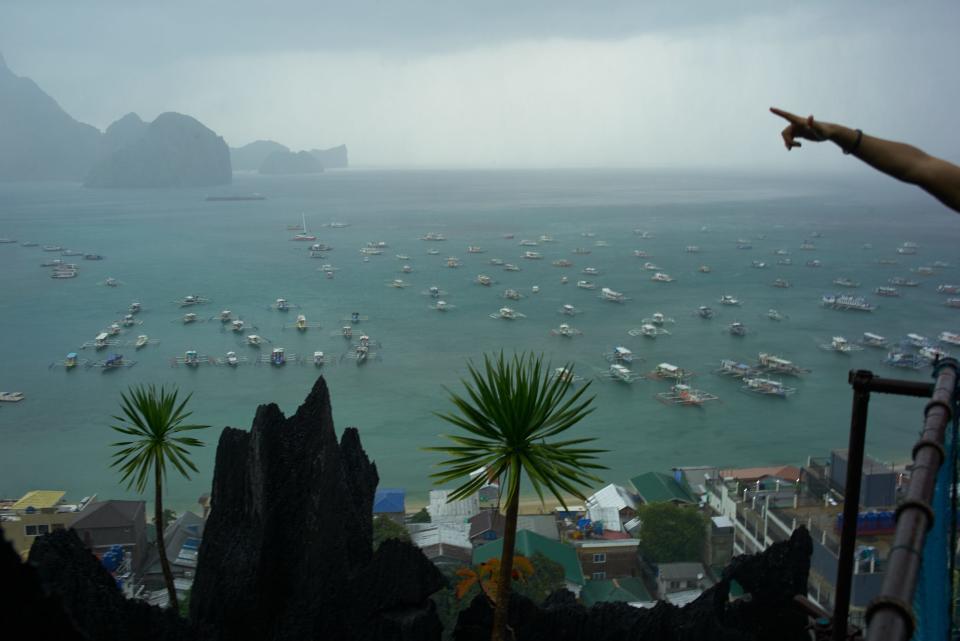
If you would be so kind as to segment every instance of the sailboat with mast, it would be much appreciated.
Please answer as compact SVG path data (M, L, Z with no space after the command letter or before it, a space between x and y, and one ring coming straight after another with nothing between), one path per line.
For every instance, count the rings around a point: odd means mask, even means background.
M317 236L309 234L305 221L305 214L302 214L302 222L301 231L294 236L291 240L296 241L315 241Z

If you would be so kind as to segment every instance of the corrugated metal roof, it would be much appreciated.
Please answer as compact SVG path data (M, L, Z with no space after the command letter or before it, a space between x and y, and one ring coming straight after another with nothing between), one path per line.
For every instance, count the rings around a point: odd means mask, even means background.
M66 493L65 491L33 490L28 492L11 506L13 510L23 510L29 507L37 509L56 507Z
M479 498L476 494L462 500L456 500L450 502L446 501L453 490L430 490L428 510L432 522L464 522L480 512Z
M587 608L598 602L646 602L651 600L652 598L640 579L629 577L624 578L592 580L587 581L580 593L580 599Z
M649 472L630 479L631 483L641 498L647 503L658 503L675 501L695 504L696 500L689 491L669 475L657 472Z
M527 530L520 529L517 533L514 553L529 558L534 556L538 552L561 565L564 569L566 581L578 585L583 585L585 581L578 557L574 548ZM491 558L501 558L503 546L503 539L489 543L474 550L473 557L473 563L478 564L486 561Z

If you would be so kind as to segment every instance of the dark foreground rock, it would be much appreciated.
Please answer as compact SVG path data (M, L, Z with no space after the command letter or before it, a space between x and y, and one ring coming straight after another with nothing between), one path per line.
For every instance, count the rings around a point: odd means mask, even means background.
M693 602L681 608L663 601L648 610L635 608L623 603L600 603L588 609L576 604L572 594L564 590L552 595L539 607L527 599L516 595L511 599L510 623L518 640L578 641L585 639L592 641L798 641L808 639L807 618L793 603L794 595L805 595L812 545L808 530L801 528L794 532L790 540L776 544L758 555L736 557L725 570L720 581ZM460 616L453 636L456 641L487 641L490 637L492 610L484 598L478 596ZM737 581L749 595L731 603L728 599L732 580Z

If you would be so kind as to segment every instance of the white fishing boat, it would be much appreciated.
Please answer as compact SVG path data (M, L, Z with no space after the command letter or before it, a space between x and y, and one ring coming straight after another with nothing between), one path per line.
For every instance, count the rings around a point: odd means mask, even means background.
M540 292L540 289L538 285L534 285L532 286L531 287L531 293L536 294Z
M880 348L884 348L888 347L888 342L886 338L877 334L869 332L864 332L861 341L861 345L871 347Z
M513 264L508 263L504 265L504 271L515 272L521 271L520 267L514 264Z
M632 383L639 379L639 376L624 365L619 363L614 363L610 365L605 377L610 380L627 383Z
M71 279L77 277L78 273L76 270L64 269L55 269L51 274L51 278L56 279Z
M218 317L221 323L226 323L232 321L232 310L222 310Z
M938 340L943 343L946 343L954 345L960 345L960 334L947 331L944 331L939 335Z
M661 272L656 272L651 278L650 280L656 282L664 282L666 283L673 282L674 279L669 275L665 273Z
M766 315L768 319L775 321L781 321L786 319L787 317L783 314L777 310L773 308L767 310Z
M103 349L113 343L109 339L110 335L106 332L100 332L95 338L93 342L93 347L98 350Z
M898 289L894 287L885 286L881 286L874 289L874 293L879 296L888 297L899 297L900 293Z
M778 278L773 281L772 286L778 288L790 288L792 285L787 279Z
M443 300L437 300L430 308L436 311L445 312L456 308L456 306L448 303Z
M700 306L695 313L701 318L706 319L710 319L714 317L714 312L711 307L707 306Z
M796 392L796 388L789 387L785 386L782 382L770 379L758 377L746 377L743 379L744 385L741 390L755 394L785 398L792 395Z
M423 295L426 295L432 298L440 298L448 293L437 286L430 286L428 289L422 292Z
M408 264L405 264L401 267L400 272L403 273L411 273L414 271L413 270L412 266Z
M126 314L121 320L121 325L125 327L130 327L138 323L135 318L132 314Z
M185 324L193 323L199 320L197 314L193 313L186 313L182 318L182 322Z
M573 368L559 367L554 369L551 375L551 378L559 379L564 382L572 384L577 382L581 382L583 378L574 374Z
M498 258L492 258L488 261L490 265L498 266L502 266L504 265L504 261L502 259Z
M365 246L367 247L362 247L359 251L364 257L382 255L384 250L374 247Z
M486 252L481 247L477 246L471 246L473 245L467 247L467 252L471 254L478 254Z
M742 379L755 374L755 370L748 365L742 362L730 359L721 359L719 368L713 372L723 376Z
M538 246L538 242L534 240L526 239L519 241L519 246Z
M395 279L388 283L389 287L402 289L409 286L409 284L401 279Z
M675 323L675 319L666 317L663 313L659 312L654 312L650 318L646 318L642 320L642 323L655 325L656 326L661 326L667 323Z
M731 295L722 295L719 300L719 304L730 306L738 306L742 303L737 298Z
M800 367L788 360L768 353L761 352L758 356L758 364L757 368L765 371L788 375L799 376L800 374L809 373L810 370Z
M577 283L577 287L583 289L591 290L596 289L596 285L592 282L587 280L578 280Z
M601 288L600 299L608 302L623 303L628 300L623 293L611 289L606 287Z
M552 243L556 242L556 241L553 236L549 235L541 235L539 238L539 242L544 243Z
M847 339L841 336L834 336L829 344L821 344L820 348L827 351L831 351L843 354L849 354L853 352L862 350L862 347L858 345L850 343Z
M746 336L747 332L746 326L742 323L738 321L734 321L728 325L727 329L729 334L739 337Z
M529 260L539 260L543 258L542 254L538 252L532 251L527 251L523 254L522 258Z
M552 262L552 266L563 268L571 267L573 264L571 260L565 259L560 259Z
M914 333L908 333L906 336L906 340L905 342L914 347L920 348L926 346L930 343L927 338L921 335Z
M703 265L699 266L698 271L701 273L709 273L713 270L710 266L706 265Z
M805 241L800 244L800 249L806 251L812 251L817 249L814 243L809 241Z
M136 314L142 311L142 307L141 303L134 301L129 305L128 309L128 313L132 314Z
M601 274L600 270L594 267L584 267L581 273L585 275L597 276Z
M633 362L634 358L634 354L630 349L623 346L614 346L612 351L604 355L609 362L618 363L624 363L629 364Z
M719 397L711 393L701 390L695 389L686 384L680 383L671 386L670 390L666 392L661 392L656 395L657 399L666 404L670 405L693 406L700 406L707 402L712 401L719 400Z
M518 300L522 298L522 294L518 291L514 289L506 289L503 294L503 298L510 300Z
M182 307L184 307L201 304L209 302L209 299L204 298L198 295L187 295L182 298L178 303Z
M479 274L476 278L475 281L477 284L488 287L493 284L493 279L487 275L483 274Z
M238 333L243 332L245 328L245 324L243 320L236 319L231 322L231 331Z
M228 351L225 356L225 362L228 366L235 367L239 365L240 361L238 355L233 351Z
M941 359L950 357L950 353L936 346L929 345L922 348L917 352L919 356L931 362L934 362Z
M308 328L307 320L304 314L299 314L295 322L295 328L299 331L306 331Z
M909 369L918 369L927 366L928 362L917 354L896 350L888 353L884 363L893 367Z
M490 317L495 319L512 320L523 318L526 316L508 307L501 307L497 313L489 315Z
M633 253L634 257L641 258L649 258L649 253L643 250L638 249L633 251Z
M341 328L340 334L343 338L347 339L351 339L353 335L353 331L352 326L346 325Z
M149 339L148 335L139 335L136 340L135 345L135 349L139 350L149 344Z
M685 249L686 254L687 253L699 253L701 250L700 246L694 245L688 245Z
M117 323L111 323L105 331L110 335L113 336L119 335L122 331L120 325Z
M569 316L574 316L581 312L574 306L570 304L564 304L558 309L559 313Z
M574 328L564 322L557 327L551 330L551 334L555 336L565 337L569 338L583 334L581 330Z
M445 265L449 268L458 268L462 265L459 259L455 257L448 257Z
M446 239L445 234L433 232L429 232L420 238L420 240L427 241L445 241Z
M259 335L252 334L248 335L246 340L248 345L255 347L259 347L262 344L263 340Z
M897 248L897 253L903 255L913 255L917 253L918 245L912 242L904 242L903 245Z
M435 248L432 248L427 251L428 256L429 255L438 255L440 254L440 250Z
M655 271L655 272L660 270L660 267L655 264L651 262L647 262L643 264L643 269L649 271Z
M655 338L660 335L670 335L669 331L651 323L643 323L639 328L635 328L628 330L628 335L635 337L643 336L649 338Z
M828 294L821 297L821 305L828 308L841 310L866 311L870 312L877 308L865 300L864 298L860 297L845 295Z
M325 355L323 351L315 351L313 355L313 364L317 367L323 367L326 363Z
M760 269L764 269L768 267L767 263L765 261L755 260L750 264L752 268Z

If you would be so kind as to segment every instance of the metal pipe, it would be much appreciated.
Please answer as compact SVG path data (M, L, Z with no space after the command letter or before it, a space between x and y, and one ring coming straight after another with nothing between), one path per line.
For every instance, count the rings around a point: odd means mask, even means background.
M843 641L847 638L848 618L852 586L852 574L858 517L868 409L870 397L870 383L873 375L870 371L859 370L852 375L851 383L854 391L847 459L846 481L844 488L843 522L837 570L835 603L833 619L833 641Z
M905 500L897 507L897 525L881 592L869 605L866 612L868 641L893 640L908 640L914 632L915 622L912 604L921 565L927 531L933 525L934 513L931 507L937 475L946 458L944 448L946 428L952 418L959 364L953 358L940 360L935 367L936 380L931 401L925 409L924 429L913 449L913 471Z

